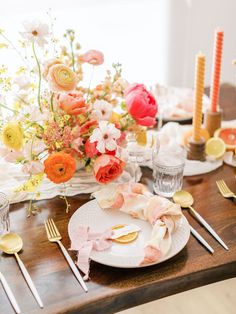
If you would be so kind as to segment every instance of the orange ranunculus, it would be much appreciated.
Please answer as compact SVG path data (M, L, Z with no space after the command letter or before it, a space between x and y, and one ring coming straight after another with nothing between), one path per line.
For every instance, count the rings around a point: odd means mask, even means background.
M62 63L59 59L55 58L54 59L50 59L46 61L43 65L43 72L42 74L45 80L47 80L47 77L49 73L49 70L53 65L58 64L62 64Z
M55 92L63 92L61 91L69 92L75 90L77 82L77 77L75 72L74 72L68 67L62 64L53 64L49 69L49 71L47 77L50 87L51 90Z
M45 169L44 170L47 176L52 182L57 183L62 183L67 181L70 180L73 176L76 170L76 160L69 154L62 152L57 152L50 155L49 155L47 159L44 162Z
M96 120L92 119L93 120L90 120L86 122L81 126L80 130L80 134L83 135L87 135L90 131L92 134L92 130L98 126L98 122Z
M95 178L99 183L106 184L114 180L120 176L123 171L125 164L122 160L114 156L113 156L105 154L100 156L95 160L94 165L94 172Z
M59 94L58 97L57 97L60 108L68 114L71 115L77 115L85 113L88 108L88 105L83 97L81 93L69 93L67 94Z

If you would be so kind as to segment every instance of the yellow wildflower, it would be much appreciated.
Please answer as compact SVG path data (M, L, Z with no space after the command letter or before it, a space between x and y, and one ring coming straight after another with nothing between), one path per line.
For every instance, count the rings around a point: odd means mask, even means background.
M34 175L31 176L27 182L26 182L16 189L15 188L15 192L20 192L24 191L25 192L35 192L37 187L40 185L42 181L44 176L44 172L41 172L41 173Z
M0 43L0 49L8 48L8 45L4 43Z
M2 138L3 142L7 147L15 150L19 150L22 148L23 142L23 130L19 123L15 122L10 122L4 126L2 133Z

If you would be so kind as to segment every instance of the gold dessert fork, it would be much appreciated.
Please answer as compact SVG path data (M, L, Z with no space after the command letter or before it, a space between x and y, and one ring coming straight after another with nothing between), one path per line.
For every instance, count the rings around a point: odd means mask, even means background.
M226 184L224 180L218 180L220 181L216 181L217 186L219 190L223 197L228 198L235 198L236 200L236 194L231 191Z
M81 285L85 292L88 292L87 286L86 286L84 281L78 269L60 240L62 239L62 237L59 232L53 220L54 219L49 219L46 221L44 221L46 231L48 239L51 242L56 242L59 246L65 257L69 265L75 276Z

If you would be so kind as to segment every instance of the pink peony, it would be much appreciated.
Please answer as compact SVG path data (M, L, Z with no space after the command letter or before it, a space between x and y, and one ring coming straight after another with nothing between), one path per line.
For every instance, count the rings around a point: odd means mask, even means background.
M139 125L146 126L153 126L155 123L155 117L157 113L157 103L153 95L149 92L148 92L143 84L134 84L125 89L125 98L127 109L129 113Z
M90 50L85 53L79 56L78 58L80 62L86 62L93 65L99 65L103 64L104 60L104 56L102 52L95 50Z
M96 179L99 183L106 184L114 180L119 177L122 172L124 168L125 164L122 160L114 156L113 156L105 154L100 156L95 160L94 165L94 175Z
M58 95L58 99L59 107L68 114L71 115L77 115L85 113L88 107L88 106L85 101L81 94L82 93L70 93L66 94L60 94Z

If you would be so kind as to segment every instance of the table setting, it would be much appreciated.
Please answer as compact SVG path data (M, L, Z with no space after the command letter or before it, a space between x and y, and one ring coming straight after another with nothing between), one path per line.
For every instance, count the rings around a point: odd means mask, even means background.
M223 102L219 104L221 63L223 46L224 31L216 29L215 33L212 66L212 81L209 98L204 92L205 55L201 52L196 54L194 86L193 90L157 84L149 89L142 83L130 83L123 78L121 64L113 64L99 84L93 84L95 70L105 62L103 52L96 50L83 51L74 31L70 29L66 31L59 47L55 51L56 40L48 25L38 21L24 22L20 36L28 54L22 57L23 64L13 75L5 66L0 73L1 96L0 104L0 280L4 294L0 294L0 311L5 313L98 313L96 308L101 307L101 313L110 313L192 288L234 276L236 267L235 231L236 167L236 118L235 103L236 93L233 86L230 111ZM89 84L85 78L86 66L90 71Z

